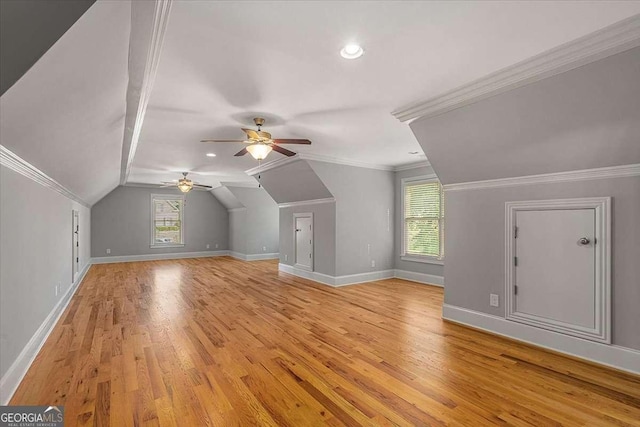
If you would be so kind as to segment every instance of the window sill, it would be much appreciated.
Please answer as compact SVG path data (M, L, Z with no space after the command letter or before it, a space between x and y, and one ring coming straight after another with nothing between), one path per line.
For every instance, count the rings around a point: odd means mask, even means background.
M183 247L186 245L184 244L153 244L149 247L153 249L164 248L176 248Z
M403 261L415 262L422 263L440 265L444 265L444 260L443 260L416 255L401 255L400 258Z

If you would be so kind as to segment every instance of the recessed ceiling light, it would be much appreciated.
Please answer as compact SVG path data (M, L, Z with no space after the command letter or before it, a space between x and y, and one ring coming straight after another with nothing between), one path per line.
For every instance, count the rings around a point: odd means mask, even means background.
M207 153L206 156L209 157L216 157L216 154L214 153Z
M354 59L358 58L363 55L364 51L362 47L356 44L348 44L341 49L340 53L343 58L348 59Z

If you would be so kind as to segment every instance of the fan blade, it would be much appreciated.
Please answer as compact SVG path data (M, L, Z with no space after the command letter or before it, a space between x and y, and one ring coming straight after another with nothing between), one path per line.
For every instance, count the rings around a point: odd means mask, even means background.
M307 139L274 139L273 142L277 144L303 144L307 145L311 144L311 141Z
M294 152L277 145L273 144L271 146L273 150L287 156L292 157L290 156L294 156L297 154Z
M195 188L210 189L214 188L212 186L200 184L194 183L193 186Z
M255 140L259 140L261 139L259 134L255 130L243 128L241 129L246 133L249 138Z
M234 155L235 156L242 156L246 154L247 154L248 150L245 148L244 148Z
M206 139L204 140L199 141L202 142L210 143L223 142L246 142L243 140L239 140L223 139L219 140L211 139Z

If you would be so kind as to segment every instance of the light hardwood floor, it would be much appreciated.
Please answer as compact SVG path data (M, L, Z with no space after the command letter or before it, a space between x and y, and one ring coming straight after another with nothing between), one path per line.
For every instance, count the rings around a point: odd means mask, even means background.
M589 425L640 425L640 379L446 322L441 321L442 289L393 279L335 289L278 272L274 261L244 262L225 257L218 258L93 265L13 398L11 404L65 405L66 426L82 425L113 426L230 426L398 425L403 426L452 425L469 426L494 425Z

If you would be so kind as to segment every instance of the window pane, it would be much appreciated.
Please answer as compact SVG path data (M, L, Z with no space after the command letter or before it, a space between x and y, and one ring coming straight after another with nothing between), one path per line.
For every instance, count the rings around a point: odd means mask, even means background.
M424 217L436 218L440 218L440 185L437 181L412 185L405 186L405 218L426 218Z
M406 222L406 253L411 254L424 255L436 257L440 256L440 221L436 219L408 219Z
M182 244L182 225L181 221L183 205L182 200L170 200L156 199L154 202L154 244Z

